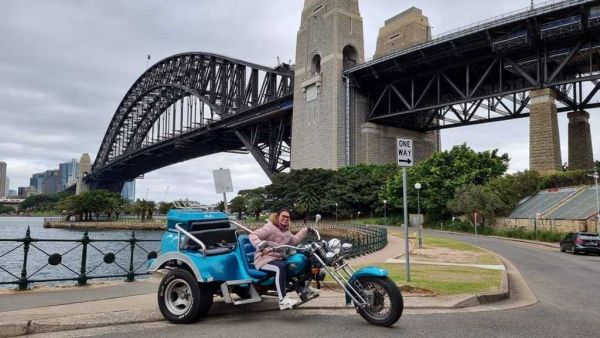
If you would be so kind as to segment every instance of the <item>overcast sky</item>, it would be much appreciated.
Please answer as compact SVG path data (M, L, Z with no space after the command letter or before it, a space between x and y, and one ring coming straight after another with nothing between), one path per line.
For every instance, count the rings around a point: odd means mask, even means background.
M146 55L150 53L153 62L177 53L195 51L213 52L273 67L279 56L282 61L294 60L296 38L303 0L127 0L38 0L0 0L0 160L7 162L11 189L29 185L29 178L34 173L58 167L58 163L79 157L86 152L95 157L111 117L126 91L146 68ZM269 184L268 179L250 155L217 154L182 163L147 174L137 184L137 197L160 201L185 197L211 204L221 197L214 192L212 169L231 168L235 191ZM412 6L418 6L430 20L434 35L480 20L528 6L529 0L480 1L468 0L427 0L411 1L389 0L361 0L361 12L365 26L365 51L367 56L374 54L377 33L385 20ZM528 168L528 118L446 130L441 133L443 149L465 142L477 150L498 148L512 157L510 170L515 171ZM590 118L596 159L600 158L600 113L592 110ZM559 116L563 162L567 161L567 121L565 113Z

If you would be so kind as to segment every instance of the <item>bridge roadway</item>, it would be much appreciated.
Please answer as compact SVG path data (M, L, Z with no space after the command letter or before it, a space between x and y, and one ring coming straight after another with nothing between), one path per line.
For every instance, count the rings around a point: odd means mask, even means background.
M312 311L256 313L233 316L211 318L192 325L172 325L164 322L110 327L54 334L57 337L86 335L106 337L160 337L167 336L190 337L202 336L215 337L259 337L270 336L285 337L289 336L328 337L559 337L563 336L584 337L597 337L600 330L598 315L600 304L600 256L577 256L561 253L557 249L499 239L478 237L475 244L503 255L518 268L538 300L536 304L515 309L478 312L460 312L417 314L408 310L393 328L380 328L369 325L352 311ZM474 243L474 236L449 234L436 232L436 236L445 236ZM500 308L505 304L497 302L496 307Z

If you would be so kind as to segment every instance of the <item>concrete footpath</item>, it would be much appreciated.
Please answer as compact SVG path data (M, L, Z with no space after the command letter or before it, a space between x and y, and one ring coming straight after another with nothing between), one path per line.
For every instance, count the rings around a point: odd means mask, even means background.
M20 292L2 290L0 294L0 337L7 337L38 333L45 333L77 329L160 321L164 320L158 309L156 295L160 278L155 277L132 283L115 282L92 286L43 289ZM470 294L450 296L422 296L404 293L405 309L437 309L441 310L459 309L502 300L509 297L508 279L505 271L500 290L482 294ZM279 311L277 301L273 299L266 299L262 302L238 307L223 303L222 298L217 297L210 313L211 316L241 314L250 312ZM389 236L389 245L381 251L351 260L351 264L374 264L398 257L404 250L403 239L395 236ZM299 310L322 309L348 309L344 303L344 294L337 289L323 288L320 297L300 307Z

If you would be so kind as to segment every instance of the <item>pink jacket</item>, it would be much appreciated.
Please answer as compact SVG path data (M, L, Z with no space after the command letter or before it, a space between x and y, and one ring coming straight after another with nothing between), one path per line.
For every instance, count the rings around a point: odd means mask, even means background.
M282 231L269 221L261 228L253 232L249 235L249 239L255 247L262 241L267 241L271 246L288 245L296 246L308 235L308 229L304 228L294 235L288 230L284 232ZM284 257L278 252L272 251L267 252L263 255L258 249L255 253L255 259L254 263L257 269L259 269L264 265L273 260L280 260Z

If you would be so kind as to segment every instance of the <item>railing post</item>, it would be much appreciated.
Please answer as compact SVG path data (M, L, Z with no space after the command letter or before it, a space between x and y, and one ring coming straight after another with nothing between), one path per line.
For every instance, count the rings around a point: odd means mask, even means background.
M135 244L137 241L135 237L135 233L133 230L131 237L130 241L129 239L130 245L130 261L129 270L127 276L126 282L133 282L135 279L135 275L133 263L134 258L134 254Z
M28 254L30 243L32 242L31 240L30 231L30 227L28 227L26 231L26 234L24 240L23 239L24 245L24 255L22 268L21 275L18 286L18 290L28 290L27 267Z
M88 236L88 231L86 230L81 241L82 245L82 253L81 264L80 273L77 284L81 286L86 285L88 279L86 274L87 260L87 247L90 242L90 240Z

